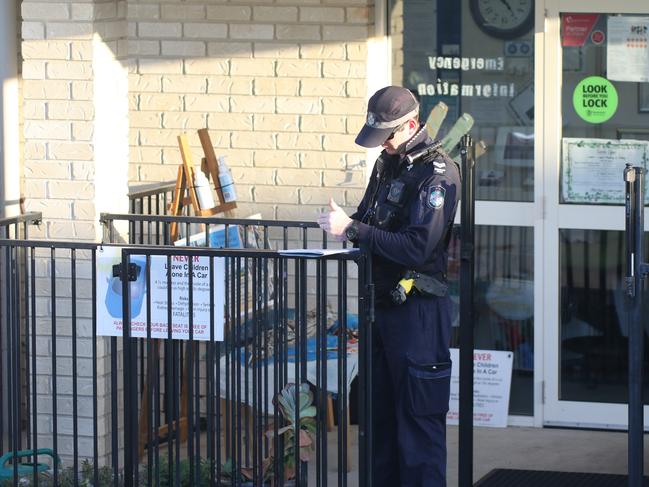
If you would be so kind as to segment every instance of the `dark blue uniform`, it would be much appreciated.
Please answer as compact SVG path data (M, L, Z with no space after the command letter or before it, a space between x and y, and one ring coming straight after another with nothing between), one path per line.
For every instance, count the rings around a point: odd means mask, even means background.
M352 218L359 221L358 243L372 252L374 279L377 303L373 351L373 460L374 466L372 486L437 487L446 485L446 426L451 372L449 347L451 323L449 296L434 297L411 293L404 304L394 305L388 295L408 269L446 281L447 249L460 194L460 177L457 165L440 150L426 159L409 165L405 157L433 144L423 127L408 143L404 155L391 156L383 152L376 164L364 198Z

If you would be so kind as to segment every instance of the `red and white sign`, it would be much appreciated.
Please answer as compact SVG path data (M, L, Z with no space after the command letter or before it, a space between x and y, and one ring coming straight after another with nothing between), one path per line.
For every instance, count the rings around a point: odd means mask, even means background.
M599 14L567 13L562 15L562 46L584 46L599 17Z
M510 394L513 358L513 352L508 351L474 350L474 411L473 418L475 426L502 427L507 427L509 399ZM459 420L459 349L451 349L452 370L451 379L451 393L447 418L447 424L458 424Z

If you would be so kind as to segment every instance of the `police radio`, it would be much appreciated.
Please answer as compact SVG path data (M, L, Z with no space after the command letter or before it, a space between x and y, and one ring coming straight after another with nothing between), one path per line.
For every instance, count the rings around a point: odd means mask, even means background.
M442 144L438 141L428 147L416 152L411 153L406 156L406 160L409 165L413 164L422 160L426 160L430 156L439 151Z

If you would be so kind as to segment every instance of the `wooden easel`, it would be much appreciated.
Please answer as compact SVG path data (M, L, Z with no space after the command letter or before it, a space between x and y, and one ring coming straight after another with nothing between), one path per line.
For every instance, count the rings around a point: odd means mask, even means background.
M214 184L219 203L214 208L201 208L194 183L194 175L195 167L186 135L182 134L177 137L182 160L182 164L178 167L178 172L173 201L169 205L169 214L176 216L181 214L183 206L191 204L196 216L210 216L220 213L224 213L226 217L233 217L233 210L237 207L236 202L226 202L219 181L219 169L218 162L207 128L197 130L204 154L200 168ZM171 421L171 429L179 434L181 443L188 439L188 424L187 411L189 398L184 380L181 386L180 411L178 420ZM149 418L146 413L149 408L148 392L148 380L144 386L142 393L142 401L139 426L139 454L142 459L147 445L148 438ZM167 424L160 426L157 432L157 438L171 438L169 429ZM170 226L170 235L172 243L178 239L178 222L172 222ZM185 354L186 360L182 367L182 379L188 367L193 365L186 362L190 354ZM154 359L159 358L159 339L154 347ZM188 345L194 347L194 343Z
M195 168L186 135L182 134L178 136L179 147L183 163L179 166L174 196L169 208L169 214L176 216L181 214L182 207L187 204L191 204L194 209L194 214L198 216L211 216L222 212L228 217L232 216L231 212L236 208L236 202L230 202L226 203L223 194L219 181L219 172L218 161L207 129L199 129L198 133L205 156L202 160L201 169L214 184L219 202L216 207L204 209L200 207L194 184L194 174ZM178 225L175 221L170 224L170 234L172 242L178 240ZM184 197L187 190L188 197Z

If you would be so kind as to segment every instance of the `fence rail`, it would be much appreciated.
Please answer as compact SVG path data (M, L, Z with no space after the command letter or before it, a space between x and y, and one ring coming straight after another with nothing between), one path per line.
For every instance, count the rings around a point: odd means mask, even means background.
M10 239L29 238L29 225L39 225L42 220L42 212L28 212L24 214L12 217L0 218L0 238Z
M291 477L300 485L347 485L349 474L350 407L358 413L358 465L354 465L359 485L367 485L368 445L367 356L365 335L371 322L370 260L361 251L322 257L287 256L273 250L126 246L0 239L1 334L0 391L0 452L15 459L4 473L9 486L23 478L35 485L188 485L265 485L272 478L276 485L290 485ZM350 403L350 387L355 376L359 381L359 399ZM289 384L302 388L300 407L291 407L297 392ZM20 450L32 460L29 467L20 464ZM358 326L353 322L349 310L358 309ZM114 336L97 336L108 328ZM224 340L215 341L221 326ZM357 269L352 281L349 265ZM49 453L63 462L47 460ZM358 287L353 293L349 288L351 281ZM187 333L183 340L174 333Z

